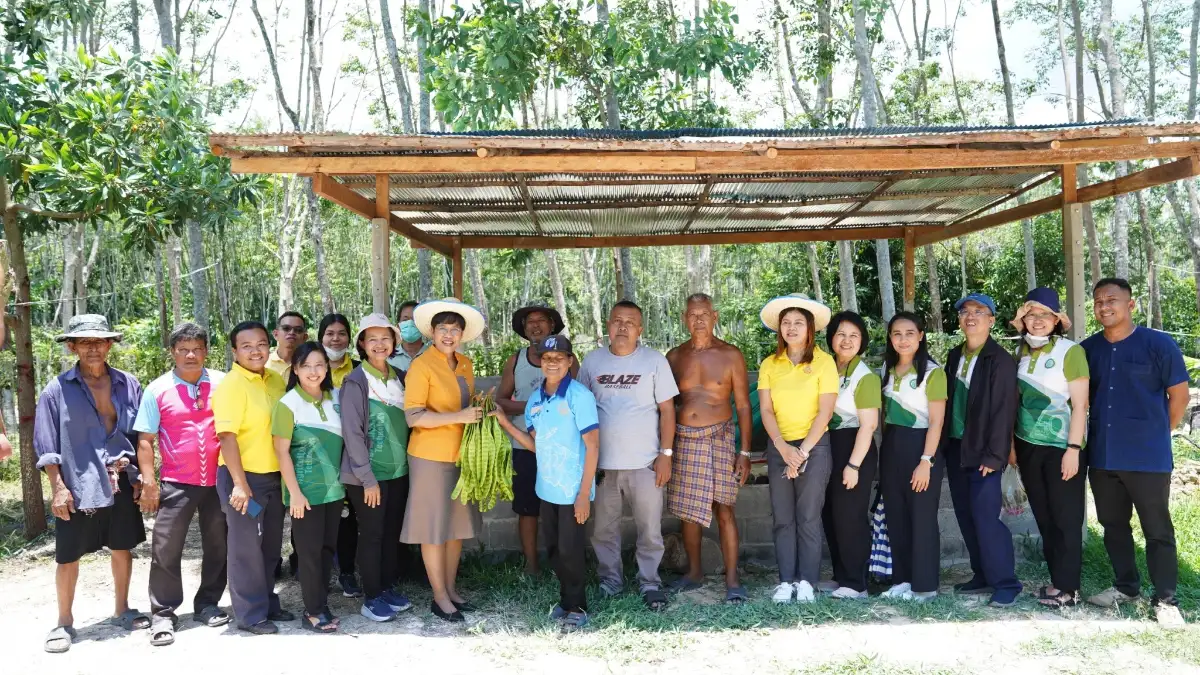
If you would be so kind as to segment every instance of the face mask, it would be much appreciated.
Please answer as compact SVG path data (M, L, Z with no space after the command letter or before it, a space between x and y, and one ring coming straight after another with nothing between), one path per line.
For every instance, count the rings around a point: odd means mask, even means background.
M328 347L324 347L324 350L328 358L332 361L337 361L343 358L348 351L348 348L334 349Z
M1036 336L1026 333L1024 339L1028 345L1034 348L1039 348L1046 345L1050 342L1050 336Z
M422 336L419 330L416 326L414 320L404 320L399 325L401 338L403 342L414 343L420 340Z

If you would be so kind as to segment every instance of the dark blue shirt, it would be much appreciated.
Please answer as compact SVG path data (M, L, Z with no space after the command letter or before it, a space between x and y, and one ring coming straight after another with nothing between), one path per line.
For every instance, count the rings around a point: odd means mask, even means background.
M1188 381L1188 376L1180 349L1171 337L1162 332L1139 326L1128 337L1116 343L1109 342L1100 332L1082 341L1090 371L1090 408L1087 445L1090 467L1118 471L1170 472L1173 468L1167 388Z
M71 493L77 510L102 508L114 505L114 497L107 467L122 457L128 457L131 482L136 478L136 447L138 436L134 426L142 393L141 384L130 374L108 366L112 400L117 419L111 435L100 416L91 390L83 380L77 363L72 369L50 381L41 394L36 408L33 444L38 458L37 468L57 464L65 485Z

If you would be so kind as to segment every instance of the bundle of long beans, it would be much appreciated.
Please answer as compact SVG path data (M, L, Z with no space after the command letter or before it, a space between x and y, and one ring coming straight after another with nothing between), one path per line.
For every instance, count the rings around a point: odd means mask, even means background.
M479 406L484 414L482 421L466 424L456 464L461 468L460 477L451 497L460 501L465 505L471 502L477 503L481 511L487 511L493 508L498 499L512 500L513 496L512 485L513 470L511 443L496 418L489 415L497 407L491 391L471 397L471 406Z

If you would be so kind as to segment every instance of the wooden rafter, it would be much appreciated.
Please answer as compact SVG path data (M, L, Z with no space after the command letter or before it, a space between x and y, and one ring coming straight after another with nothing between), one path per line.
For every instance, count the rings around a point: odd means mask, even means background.
M524 208L528 211L532 223L536 231L541 235L543 232L538 216L527 185L524 176L518 176L517 179L520 193L524 203Z
M328 175L318 173L313 175L313 189L318 195L368 219L376 218L377 206L374 202L345 187ZM450 245L436 236L428 234L419 228L393 214L389 214L389 225L390 229L447 257L451 255Z
M693 208L680 232L682 234L687 234L693 223L703 207L709 203L710 199L710 194L713 183L713 177L709 176L706 181L702 190Z
M1007 192L1005 196L969 213L965 214L955 221L951 222L951 225L971 219L980 214L985 213L994 209L1002 204L1009 202L1047 182L1056 177L1057 173L1051 172L1013 191Z
M503 248L526 249L557 249L625 247L742 244L851 240L879 238L897 238L902 236L906 228L895 226L877 227L850 227L828 230L819 228L761 231L622 236L504 236L465 235L460 238L464 248L487 249ZM943 227L922 225L909 228L917 233L938 232Z

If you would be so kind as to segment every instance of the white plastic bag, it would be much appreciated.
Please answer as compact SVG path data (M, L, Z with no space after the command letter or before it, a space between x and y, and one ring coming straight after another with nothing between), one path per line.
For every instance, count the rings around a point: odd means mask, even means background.
M1003 511L1010 515L1020 515L1028 506L1028 498L1016 466L1008 465L1003 472L1001 477L1002 499Z

